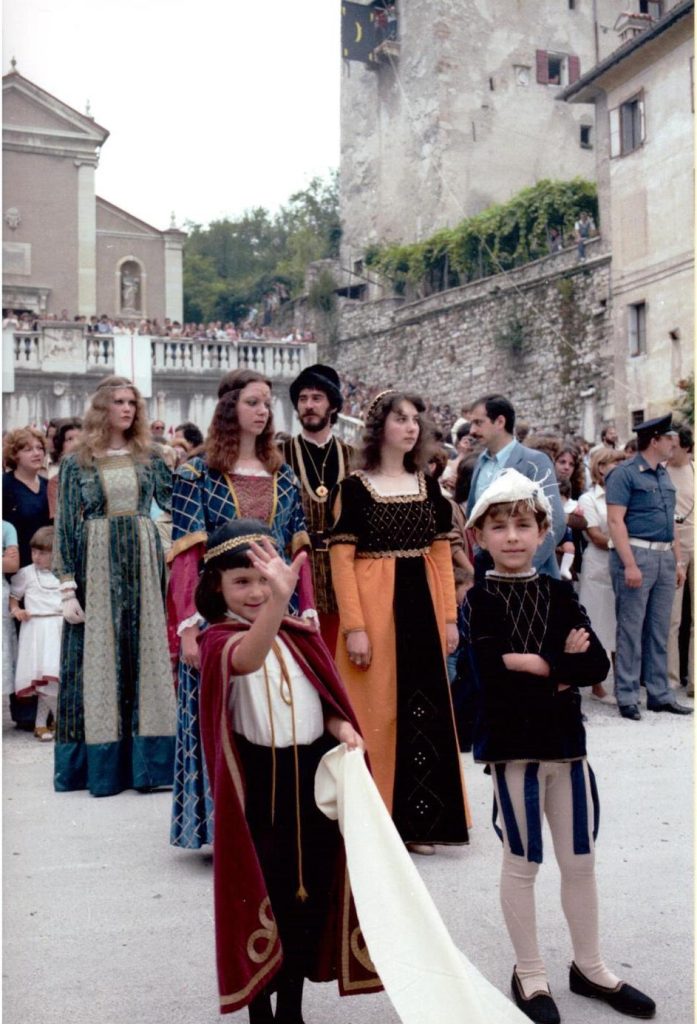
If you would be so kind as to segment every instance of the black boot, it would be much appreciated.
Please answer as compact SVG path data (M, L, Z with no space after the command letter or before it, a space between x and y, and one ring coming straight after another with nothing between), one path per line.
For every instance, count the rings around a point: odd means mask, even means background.
M288 975L282 970L278 980L276 1014L275 1018L276 1024L305 1024L302 1014L302 995L304 980L303 976Z
M248 1005L248 1011L250 1024L273 1024L274 1020L274 1016L271 1004L270 994L267 988L261 991Z

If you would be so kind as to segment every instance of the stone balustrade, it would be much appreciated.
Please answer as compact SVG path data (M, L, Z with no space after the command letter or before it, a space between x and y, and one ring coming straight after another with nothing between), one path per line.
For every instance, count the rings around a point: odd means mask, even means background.
M274 380L292 380L302 368L314 359L316 346L312 343L285 342L278 339L266 340L233 340L216 341L185 338L135 336L135 343L151 344L153 375L223 373L241 367L255 370ZM89 334L84 337L87 372L109 373L114 368L114 336L106 334ZM43 366L42 357L42 332L14 332L14 361L16 370L41 370Z

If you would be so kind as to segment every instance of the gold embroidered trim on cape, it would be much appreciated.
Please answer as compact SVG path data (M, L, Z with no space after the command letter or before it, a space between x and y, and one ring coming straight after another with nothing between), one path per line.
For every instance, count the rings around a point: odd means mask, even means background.
M206 544L208 537L207 531L199 531L184 536L176 540L167 554L167 562L171 563L175 557L192 547L198 544Z

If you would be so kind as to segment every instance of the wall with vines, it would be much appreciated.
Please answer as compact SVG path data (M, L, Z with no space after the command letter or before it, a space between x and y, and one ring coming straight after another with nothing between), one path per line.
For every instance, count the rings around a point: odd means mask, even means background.
M477 215L467 218L451 229L443 229L424 241L406 245L387 245L369 247L364 256L365 265L382 279L394 294L419 297L505 271L540 258L549 253L552 235L555 230L567 245L573 240L574 224L582 210L587 210L598 226L598 211L596 187L594 183L578 178L568 181L543 180L519 192L506 203L491 206Z

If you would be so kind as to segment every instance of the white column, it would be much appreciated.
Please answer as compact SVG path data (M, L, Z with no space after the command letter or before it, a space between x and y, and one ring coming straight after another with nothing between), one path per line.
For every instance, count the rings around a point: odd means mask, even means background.
M96 213L95 190L95 167L91 164L76 162L78 178L77 199L78 277L78 314L87 316L96 315Z
M183 282L182 249L185 236L183 232L165 232L165 259L164 263L165 277L165 317L183 323Z

